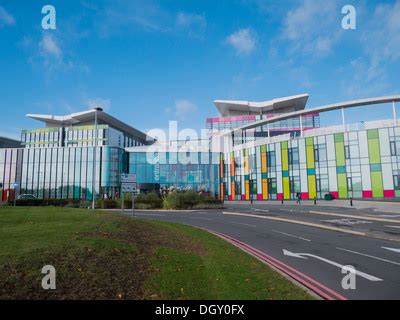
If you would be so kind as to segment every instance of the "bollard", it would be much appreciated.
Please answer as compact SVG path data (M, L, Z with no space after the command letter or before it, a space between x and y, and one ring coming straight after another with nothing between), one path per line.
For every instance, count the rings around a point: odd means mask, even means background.
M282 197L281 202L281 204L284 204L284 199Z
M350 201L350 206L353 207L353 199L351 196Z
M314 197L314 205L318 204L317 203L316 197Z

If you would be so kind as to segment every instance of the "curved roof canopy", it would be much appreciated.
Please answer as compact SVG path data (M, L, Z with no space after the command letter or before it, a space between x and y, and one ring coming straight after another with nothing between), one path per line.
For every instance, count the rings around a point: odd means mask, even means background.
M259 102L240 101L226 100L218 100L214 101L214 103L223 117L241 114L241 115L250 114L257 114L277 112L285 112L285 109L290 109L290 111L297 110L302 110L305 108L309 95L310 94L302 94L300 95L292 96L275 99L269 101Z
M400 102L400 95L395 95L391 96L387 96L371 98L364 99L354 100L332 104L319 107L302 110L284 114L272 118L264 119L260 120L234 129L226 133L227 134L243 130L256 128L256 127L283 120L309 114L317 113L321 113L335 110L351 108L356 107L395 102Z
M94 123L96 110L94 109L83 111L84 112L73 113L69 115L61 116L50 115L34 114L27 114L26 116L39 121L45 122L47 127L75 126L81 124ZM97 115L99 123L103 123L108 125L114 128L130 135L138 138L144 141L153 141L154 139L148 136L144 133L134 128L112 116L102 111L97 111Z

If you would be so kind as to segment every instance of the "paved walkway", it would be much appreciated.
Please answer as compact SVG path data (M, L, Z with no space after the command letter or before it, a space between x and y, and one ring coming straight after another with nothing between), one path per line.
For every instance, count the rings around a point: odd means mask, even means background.
M364 209L375 210L381 212L396 213L400 214L400 201L371 201L357 200L353 200L353 209ZM332 200L334 201L317 200L317 206L338 207L342 207L351 208L349 200ZM278 205L282 206L281 201L253 201L253 204L260 205ZM242 206L240 205L248 206L250 202L248 201L228 201L224 203L227 206L231 205L235 205ZM301 204L306 205L313 206L315 201L311 200L302 200ZM296 200L285 200L284 204L292 205L296 205Z

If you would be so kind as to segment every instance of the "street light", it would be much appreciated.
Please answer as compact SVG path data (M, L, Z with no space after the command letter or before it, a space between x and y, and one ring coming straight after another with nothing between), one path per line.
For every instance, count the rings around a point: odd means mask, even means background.
M93 161L92 180L92 208L94 211L95 207L95 199L96 201L95 192L95 186L96 166L96 152L98 141L98 112L102 112L103 110L102 108L98 107L93 109L95 110L95 135L93 153Z

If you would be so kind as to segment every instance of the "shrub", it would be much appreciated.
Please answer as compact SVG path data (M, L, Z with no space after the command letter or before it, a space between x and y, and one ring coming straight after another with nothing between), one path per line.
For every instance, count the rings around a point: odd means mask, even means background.
M114 209L118 208L118 203L116 200L112 199L99 199L98 201L97 199L96 207L102 209Z
M194 208L198 209L203 208L205 209L210 208L218 208L222 205L220 201L210 196L201 195L195 192L190 190L191 191L179 192L172 192L167 195L164 199L164 209L190 209Z
M335 197L331 194L325 194L324 198L326 201L330 201L335 199Z

